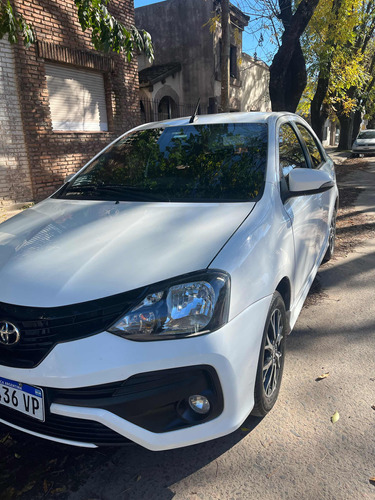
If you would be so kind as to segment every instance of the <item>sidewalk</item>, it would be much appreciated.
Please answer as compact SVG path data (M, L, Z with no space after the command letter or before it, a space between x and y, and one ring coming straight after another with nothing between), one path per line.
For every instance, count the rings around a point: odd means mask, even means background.
M351 157L351 152L349 151L337 151L337 147L326 147L325 150L334 162L336 164L340 164L344 162L347 159Z
M31 202L25 202L23 203L15 203L7 205L1 205L0 208L0 223L16 215L23 210L33 205L33 203Z

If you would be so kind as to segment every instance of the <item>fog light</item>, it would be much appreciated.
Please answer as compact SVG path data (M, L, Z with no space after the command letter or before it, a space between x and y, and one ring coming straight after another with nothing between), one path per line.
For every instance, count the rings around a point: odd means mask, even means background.
M199 395L193 395L188 398L189 405L193 411L199 414L206 414L208 413L210 409L210 405L209 401L205 396Z

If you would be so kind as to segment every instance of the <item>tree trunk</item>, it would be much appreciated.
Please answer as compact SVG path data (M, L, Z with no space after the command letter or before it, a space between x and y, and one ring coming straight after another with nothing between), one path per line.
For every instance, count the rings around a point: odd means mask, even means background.
M229 0L221 0L222 11L221 20L222 33L221 58L221 112L229 112L230 110L229 94L230 88L230 21Z
M328 116L328 110L323 105L324 100L328 92L331 68L334 51L337 47L332 34L337 28L337 23L339 18L339 14L342 3L342 0L334 0L332 8L334 16L328 27L328 37L324 48L329 51L321 57L317 86L311 105L311 121L312 127L320 140L322 140L324 131L324 124Z
M353 143L357 136L359 132L361 123L362 121L362 114L360 110L356 110L354 114L353 122L352 139L352 143Z
M270 68L270 81L269 88L273 111L288 111L295 112L297 106L306 84L306 70L305 63L300 44L300 38L312 16L319 0L301 0L296 11L292 16L292 11L291 0L279 0L280 15L284 28L281 45L275 55Z
M319 74L317 88L313 99L311 103L311 124L313 129L320 140L322 140L324 131L324 126L325 122L328 117L328 110L323 106L323 102L326 96L328 88L329 82L329 78L325 78L320 75L323 75L323 69L321 69Z
M270 68L270 81L269 88L273 111L284 111L295 112L297 108L300 98L306 86L307 81L307 77L305 61L299 40L297 40L294 47L293 52L289 59L288 65L286 68L284 58L275 56Z
M300 98L307 84L307 77L306 64L299 39L296 46L296 47L286 74L287 87L285 90L285 109L294 113L297 108Z
M353 120L353 115L347 115L341 114L338 116L340 123L340 142L339 140L338 150L350 150L352 146L352 142Z

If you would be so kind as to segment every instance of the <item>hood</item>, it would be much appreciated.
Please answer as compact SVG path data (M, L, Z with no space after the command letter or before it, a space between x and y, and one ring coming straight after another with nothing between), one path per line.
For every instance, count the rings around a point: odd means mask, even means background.
M54 307L87 301L120 293L186 273L206 268L223 246L254 207L255 203L142 203L90 201L47 199L47 200L1 224L0 229L0 302L38 307Z

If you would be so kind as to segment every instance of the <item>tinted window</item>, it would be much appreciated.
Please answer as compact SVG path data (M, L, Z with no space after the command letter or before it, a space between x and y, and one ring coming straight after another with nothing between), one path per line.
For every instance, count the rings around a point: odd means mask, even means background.
M310 155L312 167L316 168L322 163L323 159L318 147L314 138L310 133L303 125L297 124L297 126L306 144L308 151Z
M61 198L106 200L139 201L246 201L257 199L263 191L267 156L267 126L263 124L216 124L214 125L194 125L151 129L135 132L117 141L111 148L101 155L55 196Z
M279 134L279 159L280 167L285 178L293 168L308 168L303 150L296 134L292 127L288 124L284 124L280 127Z

